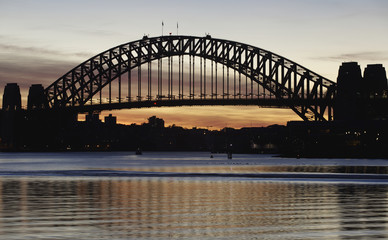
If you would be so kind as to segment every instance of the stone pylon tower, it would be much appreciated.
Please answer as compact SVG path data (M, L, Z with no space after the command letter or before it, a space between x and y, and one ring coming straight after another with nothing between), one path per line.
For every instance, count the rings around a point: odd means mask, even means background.
M388 86L385 68L384 68L382 64L369 64L365 69L364 73L364 77L363 81L362 88L365 91L364 96L367 98L381 98L385 96L387 94Z
M41 109L48 108L46 97L43 86L40 84L34 84L30 87L29 91L27 107L28 110L37 109Z
M3 102L2 109L6 111L19 110L21 109L21 98L20 89L17 83L8 83L5 87L3 97Z
M21 97L19 85L15 83L8 83L4 89L2 110L0 116L0 147L4 149L16 149L19 143L19 138L18 138L20 130L21 124L20 120L21 112Z
M335 108L334 112L335 120L348 120L346 121L360 119L360 114L359 109L357 105L358 100L361 95L361 88L362 80L361 69L357 62L345 62L340 66L338 74L337 83L337 95L335 104Z

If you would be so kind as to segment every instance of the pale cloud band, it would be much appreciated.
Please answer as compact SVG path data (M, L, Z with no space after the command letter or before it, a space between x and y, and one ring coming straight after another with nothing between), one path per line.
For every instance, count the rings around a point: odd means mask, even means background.
M363 52L344 53L336 55L330 56L324 56L311 58L314 59L320 60L335 61L335 62L342 61L364 61L381 62L388 61L388 52L384 51L361 51Z

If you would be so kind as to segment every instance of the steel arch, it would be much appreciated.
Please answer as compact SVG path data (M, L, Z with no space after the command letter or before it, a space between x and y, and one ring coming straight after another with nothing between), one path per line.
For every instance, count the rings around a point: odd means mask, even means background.
M167 57L188 55L201 57L222 64L247 76L253 81L259 84L299 115L304 120L311 120L324 121L332 119L332 101L335 95L336 84L331 81L292 61L269 51L245 44L227 40L213 38L209 36L202 37L172 35L151 38L145 37L143 39L123 44L105 51L87 60L65 74L45 89L49 108L57 108L83 106L87 104L89 100L111 82L130 70L149 62ZM182 100L180 95L178 100Z

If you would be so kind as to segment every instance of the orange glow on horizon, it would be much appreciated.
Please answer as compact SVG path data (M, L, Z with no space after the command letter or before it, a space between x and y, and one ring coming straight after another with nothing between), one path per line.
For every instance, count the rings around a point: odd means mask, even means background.
M200 128L206 128L210 130L217 130L229 127L237 129L245 127L264 127L275 124L286 125L288 121L297 120L301 120L291 109L265 108L260 108L256 106L193 106L191 107L166 107L156 108L134 109L125 110L103 111L100 115L100 119L104 122L104 117L110 114L117 117L117 123L126 125L135 124L141 124L147 122L149 117L154 116L161 118L165 121L165 126L169 126L174 125L186 128L191 128L195 127ZM80 116L79 120L82 121L84 117Z

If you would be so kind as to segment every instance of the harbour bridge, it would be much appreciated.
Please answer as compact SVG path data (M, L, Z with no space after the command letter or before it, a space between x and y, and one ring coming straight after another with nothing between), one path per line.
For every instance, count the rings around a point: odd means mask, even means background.
M170 106L215 105L256 105L262 107L271 107L290 108L305 121L333 121L333 100L336 94L336 83L327 79L304 67L288 59L266 50L246 44L227 40L213 38L209 35L204 37L171 35L150 38L146 36L139 40L130 42L109 49L85 61L65 74L45 89L41 91L44 96L30 92L34 97L28 100L28 109L65 109L74 111L78 113L117 109Z

